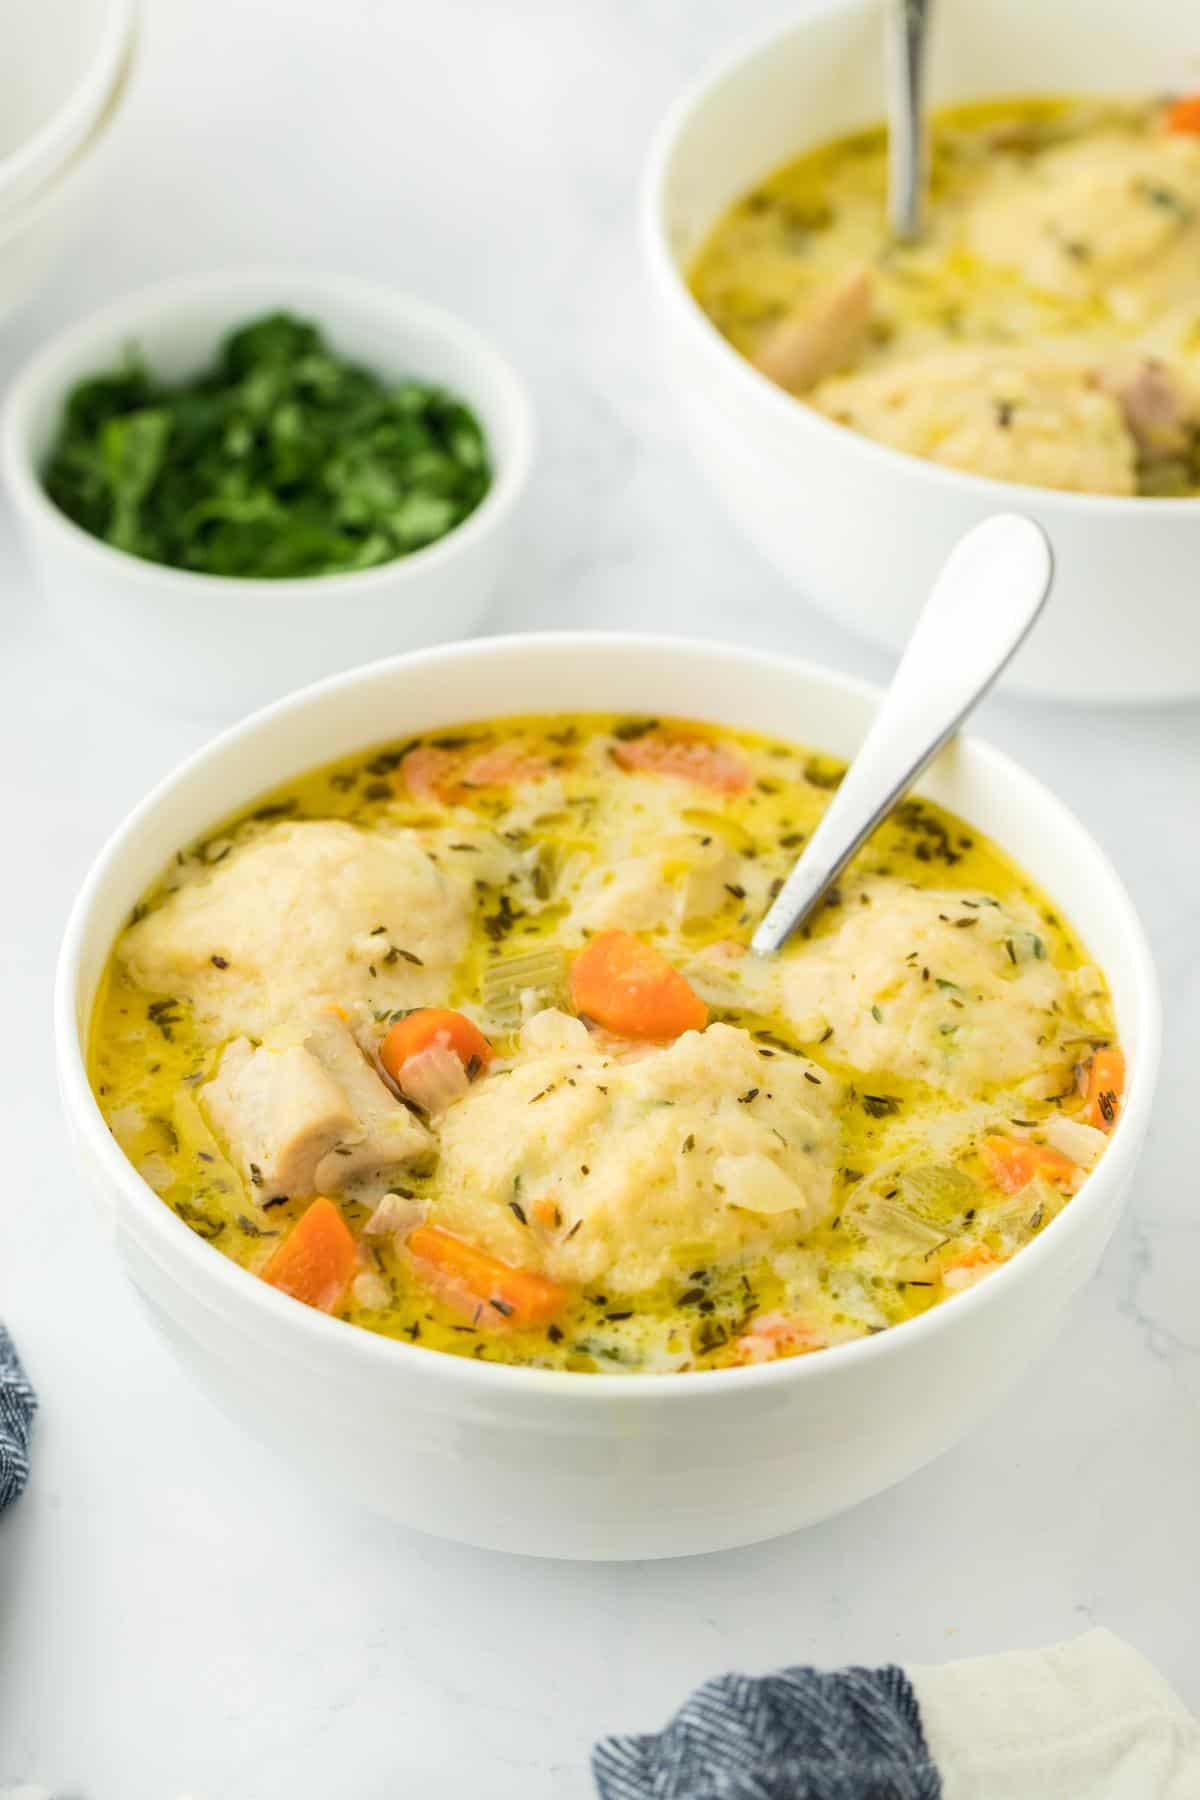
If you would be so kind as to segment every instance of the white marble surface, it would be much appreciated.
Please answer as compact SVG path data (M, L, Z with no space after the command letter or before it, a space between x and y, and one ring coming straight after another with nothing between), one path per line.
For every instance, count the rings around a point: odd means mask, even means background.
M1127 1221L1049 1359L963 1447L894 1491L810 1533L731 1555L651 1566L566 1566L506 1559L432 1542L313 1500L194 1394L162 1348L110 1258L68 1158L54 1090L48 995L57 940L74 888L101 840L140 792L204 736L204 727L116 701L46 635L5 518L0 521L0 725L10 854L0 896L6 1020L0 1051L5 1180L0 1210L0 1302L43 1398L32 1489L0 1527L0 1784L32 1779L85 1800L319 1800L333 1792L385 1800L405 1791L506 1800L582 1800L590 1742L605 1731L654 1727L700 1678L798 1660L936 1660L1046 1642L1098 1621L1128 1635L1200 1709L1200 1327L1197 1309L1196 1075L1200 1065L1200 709L1114 716L990 702L985 729L1058 789L1111 848L1142 907L1161 961L1168 1001L1168 1057L1156 1122ZM692 472L648 343L634 225L636 182L650 127L679 84L752 19L713 0L579 0L573 5L396 0L243 0L237 7L154 0L145 61L88 227L44 295L0 333L0 379L53 327L146 278L221 263L288 260L384 277L465 311L510 349L532 382L544 433L533 510L494 627L650 625L788 647L874 675L883 664L786 593L717 515Z

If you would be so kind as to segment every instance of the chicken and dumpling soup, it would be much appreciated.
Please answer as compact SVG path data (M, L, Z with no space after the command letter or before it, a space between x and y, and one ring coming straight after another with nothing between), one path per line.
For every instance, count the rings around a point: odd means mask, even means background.
M996 479L1092 493L1170 497L1200 495L1200 95L1172 102L1034 98L947 109L931 119L928 227L917 244L896 243L887 226L887 137L882 127L822 145L770 176L720 219L690 273L694 295L716 325L764 374L830 418L896 449Z
M306 775L179 854L118 937L95 1009L89 1054L93 1089L118 1144L167 1206L213 1247L285 1293L380 1334L461 1356L582 1372L703 1370L812 1352L896 1325L987 1277L1054 1220L1102 1153L1120 1110L1124 1070L1105 983L1062 918L997 848L956 818L917 798L899 806L805 933L770 962L750 956L749 935L840 781L840 764L759 736L670 720L584 716L475 723L373 751Z

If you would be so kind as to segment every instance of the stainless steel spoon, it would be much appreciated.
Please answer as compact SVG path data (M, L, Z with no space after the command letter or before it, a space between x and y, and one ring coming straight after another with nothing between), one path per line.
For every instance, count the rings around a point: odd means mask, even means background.
M926 50L932 0L888 0L887 23L889 214L893 236L903 242L913 242L922 235L927 183L927 154L924 109Z
M975 526L953 549L919 617L902 660L872 726L825 814L750 943L755 954L770 955L804 922L859 849L964 722L1011 659L1041 613L1053 579L1053 556L1042 529L1025 516L1001 513Z

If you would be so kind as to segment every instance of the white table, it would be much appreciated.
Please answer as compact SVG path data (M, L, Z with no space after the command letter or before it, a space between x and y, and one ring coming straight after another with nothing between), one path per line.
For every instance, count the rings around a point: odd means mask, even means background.
M69 1158L54 1089L49 1001L56 942L75 886L100 842L141 791L205 736L205 727L116 701L48 637L5 518L0 524L0 697L8 858L0 895L6 1025L0 1044L5 1189L0 1207L0 1303L42 1396L33 1485L0 1528L0 1784L30 1779L93 1800L323 1800L330 1794L583 1800L589 1746L600 1733L657 1727L693 1684L732 1665L759 1671L788 1661L929 1661L1051 1641L1099 1621L1127 1635L1200 1708L1200 1351L1197 1120L1200 1109L1200 711L1105 714L992 701L984 728L1054 786L1110 847L1150 925L1169 998L1168 1059L1156 1121L1129 1216L1053 1353L965 1445L894 1491L802 1536L710 1559L637 1566L571 1566L506 1559L424 1539L312 1498L211 1409L175 1368L110 1257ZM91 220L46 293L0 333L0 378L57 324L156 275L224 264L291 261L381 277L464 311L510 349L531 380L543 430L533 509L495 628L652 626L783 646L876 676L885 665L787 593L727 526L694 474L656 367L635 243L636 181L649 131L670 96L746 19L717 0L590 0L590 4L295 0L156 0L140 78Z

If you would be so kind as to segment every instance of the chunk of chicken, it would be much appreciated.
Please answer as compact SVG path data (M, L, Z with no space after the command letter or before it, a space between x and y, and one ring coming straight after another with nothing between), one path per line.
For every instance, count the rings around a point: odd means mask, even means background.
M259 1203L344 1189L355 1176L400 1164L424 1152L429 1140L425 1128L391 1095L344 1025L331 1016L315 1023L302 1043L254 1046L244 1037L227 1046L217 1075L202 1094L211 1120L256 1191Z
M316 1168L317 1191L337 1191L359 1174L370 1173L411 1160L427 1148L429 1133L407 1108L397 1100L365 1056L349 1030L334 1015L325 1015L316 1022L305 1040L304 1049L317 1060L345 1096L355 1116L356 1130L321 1159Z
M1115 400L1121 408L1127 426L1142 454L1152 457L1171 456L1186 452L1200 423L1200 387L1181 371L1154 357L1118 360L1096 371L1096 385Z
M253 1185L260 1203L316 1193L316 1167L338 1142L355 1132L357 1121L344 1093L316 1059L302 1045L270 1050L241 1038L231 1043L223 1055L217 1076L203 1089L210 1119Z
M767 378L798 395L850 364L863 344L871 317L875 287L870 270L862 266L852 270L824 289L813 301L784 318L768 332L752 361Z

